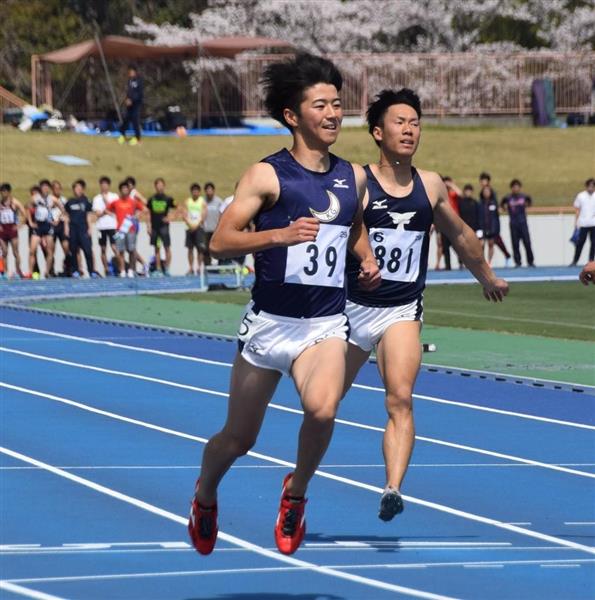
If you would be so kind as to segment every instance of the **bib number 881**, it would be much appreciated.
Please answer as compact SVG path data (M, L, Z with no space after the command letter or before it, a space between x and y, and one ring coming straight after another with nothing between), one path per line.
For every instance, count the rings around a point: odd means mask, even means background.
M374 246L374 254L380 270L386 270L388 273L393 274L399 271L404 259L406 263L404 274L409 274L411 267L413 255L413 246L406 251L406 258L402 257L403 253L401 249L397 247L393 247L389 253L387 247L382 243L386 240L383 232L374 232L373 236Z

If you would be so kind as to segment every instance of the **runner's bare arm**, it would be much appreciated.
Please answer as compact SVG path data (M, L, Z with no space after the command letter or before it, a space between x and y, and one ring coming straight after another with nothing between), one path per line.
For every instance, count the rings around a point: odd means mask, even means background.
M363 207L367 197L367 178L364 170L359 164L352 164L354 171L358 195L358 208L351 229L348 246L349 250L360 262L360 267L359 284L365 289L370 291L378 287L381 282L380 272L375 258L369 242L368 232L363 222Z
M20 201L15 198L13 198L13 202L15 207L21 218L19 219L19 223L23 224L28 221L28 219L27 214L23 205Z
M481 243L474 232L454 211L448 201L448 193L445 185L437 174L432 174L427 178L436 201L434 208L434 221L437 227L450 241L463 262L483 287L486 300L501 301L508 293L508 283L504 280L498 278L485 260Z
M320 225L316 218L302 217L291 223L287 227L257 232L246 230L249 224L261 209L274 205L280 193L279 182L272 166L266 163L258 163L251 166L242 177L238 185L234 200L223 214L210 242L210 253L217 258L228 258L251 253L277 246L289 246L309 241L315 241Z

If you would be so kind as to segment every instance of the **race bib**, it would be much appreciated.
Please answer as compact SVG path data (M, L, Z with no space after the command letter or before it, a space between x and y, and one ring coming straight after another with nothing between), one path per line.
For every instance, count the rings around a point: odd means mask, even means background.
M0 210L0 224L15 224L15 215L14 211L10 208L4 208Z
M35 220L38 222L44 222L49 220L50 214L49 210L46 205L42 204L36 204L35 209Z
M290 283L342 288L344 284L344 275L349 227L329 224L321 224L317 237L316 242L306 242L288 247L284 282Z
M126 216L123 221L118 230L121 234L125 234L129 232L134 231L134 220L130 216Z
M370 228L369 233L369 240L380 270L382 279L403 282L412 282L417 279L419 272L421 251L425 232L415 231L408 231L403 229L381 228Z

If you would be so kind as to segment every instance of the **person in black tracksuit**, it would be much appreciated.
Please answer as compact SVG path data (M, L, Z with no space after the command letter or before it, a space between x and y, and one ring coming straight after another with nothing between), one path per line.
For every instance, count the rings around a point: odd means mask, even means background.
M85 257L88 273L92 277L98 277L94 269L91 243L90 230L91 224L88 216L92 214L92 207L91 203L85 194L86 183L82 180L77 180L71 185L75 196L67 201L64 207L69 217L70 247L72 258L72 277L80 277L78 262L78 251L82 249Z
M134 129L135 137L133 140L140 141L141 136L140 117L141 108L144 94L144 85L142 77L139 76L136 67L131 65L128 69L128 79L125 104L126 104L126 111L120 129L120 138L119 140L122 144L125 140L125 135L127 127L131 123Z

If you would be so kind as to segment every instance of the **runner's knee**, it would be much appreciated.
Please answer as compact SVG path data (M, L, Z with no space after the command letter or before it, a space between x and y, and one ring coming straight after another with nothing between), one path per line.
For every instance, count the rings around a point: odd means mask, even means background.
M402 415L405 413L410 413L412 410L412 389L408 386L401 386L391 391L387 391L386 398L386 407L389 415Z

